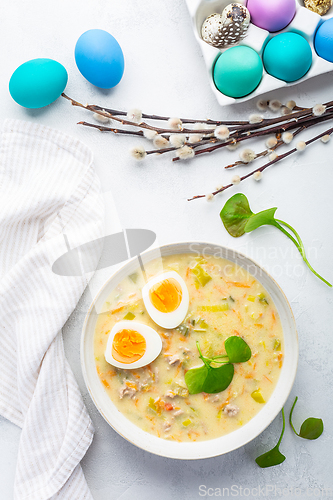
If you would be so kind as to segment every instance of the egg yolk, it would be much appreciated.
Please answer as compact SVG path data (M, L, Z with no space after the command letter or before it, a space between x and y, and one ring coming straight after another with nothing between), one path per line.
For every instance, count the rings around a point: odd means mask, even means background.
M179 306L181 302L182 298L182 290L180 285L175 279L171 278L172 279L166 279L162 281L151 287L149 294L150 300L154 307L160 312L167 313L175 311Z
M146 350L146 340L141 334L134 330L125 329L118 332L114 337L112 347L112 354L113 358L117 361L125 364L129 364L134 362L140 359L144 354Z

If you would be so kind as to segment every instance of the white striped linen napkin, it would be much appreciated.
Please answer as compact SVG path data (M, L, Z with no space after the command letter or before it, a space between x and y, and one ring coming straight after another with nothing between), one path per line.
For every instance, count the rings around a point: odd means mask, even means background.
M76 382L64 354L61 329L76 305L87 284L87 276L60 276L52 273L52 263L67 251L64 232L71 248L103 236L104 210L99 181L94 170L91 152L80 142L59 132L40 125L7 119L2 129L0 148L0 414L22 428L13 496L17 500L44 500L53 499L84 500L92 498L79 463L91 443L93 435L92 423L84 405Z

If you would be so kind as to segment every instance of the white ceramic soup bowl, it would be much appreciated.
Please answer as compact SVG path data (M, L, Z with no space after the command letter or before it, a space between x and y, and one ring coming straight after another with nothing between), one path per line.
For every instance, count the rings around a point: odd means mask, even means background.
M290 306L282 290L270 275L251 259L231 249L213 244L198 242L187 242L171 244L147 251L140 256L129 261L110 278L104 285L93 302L87 314L83 328L81 342L81 364L86 385L93 401L100 413L116 432L133 444L147 451L162 456L177 459L200 459L212 457L224 454L243 446L261 433L273 420L278 414L284 405L291 391L297 371L298 355L298 339L294 317ZM113 403L107 394L98 376L95 365L93 339L98 314L107 298L114 288L126 277L142 266L156 258L182 253L193 253L195 257L200 254L213 255L227 259L243 267L255 277L270 294L277 308L283 328L285 345L285 356L279 379L271 397L255 417L242 427L226 435L211 440L180 443L159 438L142 430L125 417Z

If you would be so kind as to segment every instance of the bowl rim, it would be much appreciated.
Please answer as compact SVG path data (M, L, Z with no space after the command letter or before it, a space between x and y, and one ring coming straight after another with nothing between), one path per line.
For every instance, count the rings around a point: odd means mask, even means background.
M290 304L283 290L273 277L259 264L251 257L233 248L216 243L198 240L193 241L178 241L152 247L140 254L129 259L121 266L116 269L103 283L94 297L86 314L82 328L80 344L80 363L85 385L96 408L107 423L122 437L132 444L143 450L162 457L183 460L193 460L209 458L223 455L244 446L257 437L268 427L281 411L289 396L294 384L297 372L299 357L299 344L295 318ZM112 404L120 414L122 419L136 428L138 434L142 433L159 441L161 445L158 450L151 448L144 439L129 437L116 426L105 413L96 400L93 389L90 385L85 358L85 347L88 323L94 307L100 297L110 282L132 265L140 257L144 259L147 255L151 257L144 263L149 263L159 255L163 257L163 250L174 249L174 253L167 253L167 255L186 253L195 253L190 251L191 245L196 245L219 248L227 252L232 252L234 256L249 261L272 282L286 306L289 313L290 325L295 340L293 362L291 367L292 375L288 380L287 389L283 391L283 395L275 409L265 423L261 424L255 432L234 446L228 446L227 449L197 454L193 453L189 454L188 450L184 453L180 450L181 446L192 447L193 451L203 443L212 443L227 437L247 427L262 413L263 408L248 422L238 430L213 439L194 442L171 442L144 431L134 424ZM174 445L175 450L171 453L163 450L163 443ZM277 384L273 392L264 407L272 400L277 388ZM187 251L176 251L184 246L188 247ZM229 257L220 257L229 261ZM278 381L281 379L281 371ZM107 400L111 401L108 395Z

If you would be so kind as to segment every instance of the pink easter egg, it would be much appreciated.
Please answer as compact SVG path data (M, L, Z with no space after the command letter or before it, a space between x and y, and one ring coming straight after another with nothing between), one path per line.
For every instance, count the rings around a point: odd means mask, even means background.
M296 4L295 0L248 0L247 7L251 16L251 22L257 26L270 32L276 32L283 29L291 22L295 15L296 11Z

